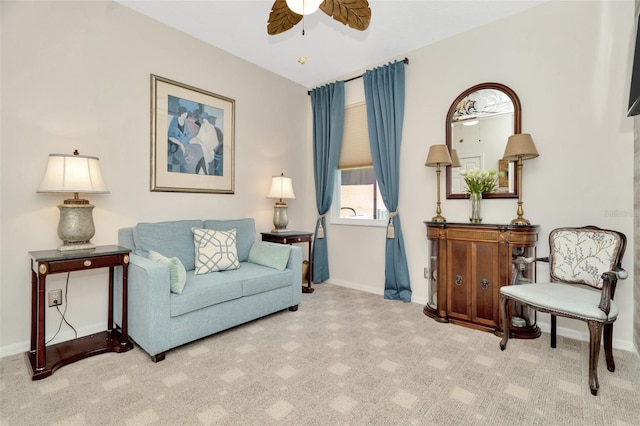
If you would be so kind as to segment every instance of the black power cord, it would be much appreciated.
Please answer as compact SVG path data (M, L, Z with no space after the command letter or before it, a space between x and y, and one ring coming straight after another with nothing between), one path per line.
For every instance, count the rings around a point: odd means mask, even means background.
M60 331L62 326L63 320L74 332L75 338L79 337L78 336L77 330L67 321L65 317L68 305L68 289L70 274L68 271L67 275L64 294L65 304L64 311L59 310L59 305L56 305L56 309L61 316L60 322L58 328L56 332L44 345L48 344L56 338Z

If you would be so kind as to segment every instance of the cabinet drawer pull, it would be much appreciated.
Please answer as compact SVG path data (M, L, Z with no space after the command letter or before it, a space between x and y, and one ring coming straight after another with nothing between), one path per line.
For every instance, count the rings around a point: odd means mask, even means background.
M485 278L484 277L481 281L481 288L484 290L488 289L489 285L489 281Z
M92 262L89 260L85 260L84 262L84 266L87 267L91 266Z
M456 285L460 286L461 284L462 286L463 282L462 276L458 275L457 274L455 281Z

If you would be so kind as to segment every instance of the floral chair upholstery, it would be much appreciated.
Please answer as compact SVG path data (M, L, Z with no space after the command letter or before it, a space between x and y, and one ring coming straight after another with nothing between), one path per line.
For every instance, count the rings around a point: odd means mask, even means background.
M621 266L622 259L626 246L626 238L624 234L591 226L579 228L557 228L549 234L550 254L548 258L535 259L550 262L550 282L541 282L504 286L500 290L500 311L504 333L500 345L501 350L505 350L510 334L511 314L509 301L513 301L541 312L551 313L551 347L556 348L556 317L560 316L581 320L587 322L590 338L589 371L589 383L592 395L597 395L598 388L597 369L601 340L604 331L604 345L608 371L615 371L612 348L613 323L618 315L618 308L613 299L618 279L624 280L628 275ZM520 261L533 262L533 258L521 258Z

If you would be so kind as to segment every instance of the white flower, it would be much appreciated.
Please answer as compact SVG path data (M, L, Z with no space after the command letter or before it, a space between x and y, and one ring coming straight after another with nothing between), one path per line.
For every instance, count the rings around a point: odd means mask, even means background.
M461 170L459 173L464 179L468 192L473 193L488 193L495 192L497 188L497 182L499 177L503 177L504 173L500 172L498 173L495 169L481 170L477 168L475 168L468 170Z

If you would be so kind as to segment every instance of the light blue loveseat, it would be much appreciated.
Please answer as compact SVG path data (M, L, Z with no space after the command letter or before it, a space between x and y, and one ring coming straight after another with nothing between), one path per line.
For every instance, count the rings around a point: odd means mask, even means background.
M252 218L234 220L187 220L153 223L140 223L133 227L120 229L118 233L118 244L132 249L128 271L128 336L149 354L154 362L163 360L167 350L230 328L285 309L296 311L301 300L302 256L301 247L290 246L289 258L284 271L247 261L256 237L255 222ZM199 275L194 275L195 259L194 239L192 231L193 227L221 231L236 229L239 269L215 272ZM187 279L182 294L177 294L170 292L170 276L169 267L147 258L150 249L169 257L177 257L185 267ZM116 309L114 316L117 324L121 325L120 304L115 303ZM115 300L121 300L121 287L116 284L114 290ZM116 277L115 283L121 283L121 279Z

